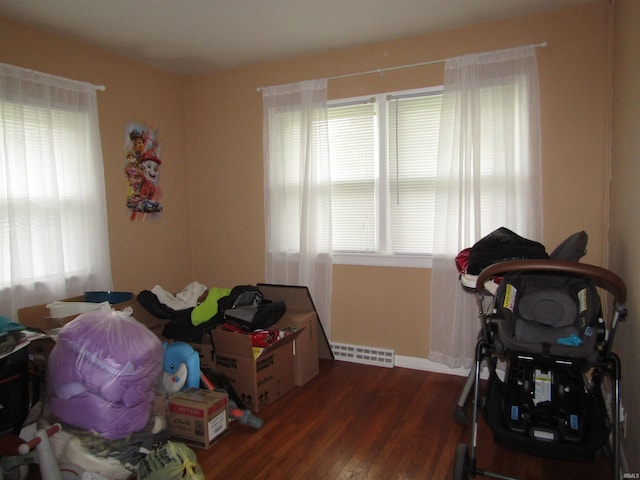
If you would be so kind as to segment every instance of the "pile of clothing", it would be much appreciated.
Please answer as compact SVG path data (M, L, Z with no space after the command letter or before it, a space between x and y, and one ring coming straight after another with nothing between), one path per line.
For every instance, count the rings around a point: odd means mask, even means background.
M168 320L162 331L162 336L169 339L191 343L202 343L204 333L223 324L232 324L246 332L269 328L282 318L287 309L283 301L273 302L264 298L259 288L252 285L238 285L232 288L224 288L216 287L209 289L198 282L193 282L175 296L157 285L151 290L143 290L138 296L138 302L150 313L159 318Z

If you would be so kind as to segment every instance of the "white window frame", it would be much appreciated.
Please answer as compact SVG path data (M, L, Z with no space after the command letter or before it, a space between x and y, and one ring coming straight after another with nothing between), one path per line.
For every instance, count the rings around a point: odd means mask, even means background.
M377 229L377 237L380 252L386 252L390 251L388 226L390 222L388 210L385 206L389 200L388 183L388 153L387 136L388 132L387 123L388 117L387 102L390 97L401 97L423 95L437 95L443 93L443 86L421 88L340 99L335 99L328 102L329 108L348 104L370 102L374 101L377 106L377 112L376 133L377 143L375 147L377 160L376 166L379 179L376 193L378 200L376 204L376 213L379 217L376 223ZM333 252L333 264L350 265L416 268L432 268L432 255L400 255L389 253L351 253Z

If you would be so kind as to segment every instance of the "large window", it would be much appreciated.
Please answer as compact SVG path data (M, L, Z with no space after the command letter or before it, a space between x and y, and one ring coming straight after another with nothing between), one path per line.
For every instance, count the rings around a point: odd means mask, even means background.
M438 88L378 95L370 97L331 102L328 110L332 192L333 246L336 261L349 263L398 264L415 264L421 260L425 261L433 251L433 219L435 204L435 182L442 90Z
M62 268L71 276L87 275L91 248L83 244L81 235L83 207L94 202L92 194L83 187L82 166L86 159L82 151L78 149L78 138L84 137L85 114L61 110L51 111L35 106L22 108L4 102L0 122L0 128L9 131L21 130L29 141L14 143L11 138L0 139L0 148L7 152L7 162L0 164L0 171L8 184L1 200L3 212L14 211L18 216L3 214L0 232L0 245L10 245L13 240L28 241L30 254L27 258L21 257L20 261L30 263L34 279L44 282ZM0 250L0 288L11 286L11 248ZM62 255L55 254L56 241L49 241L53 231L61 234ZM22 163L22 155L12 155L16 148L21 149L27 162ZM49 150L54 152L53 159L48 154ZM53 141L57 146L51 149Z
M0 313L12 316L20 307L75 295L87 290L111 288L110 258L108 245L104 178L94 86L0 64L0 191Z

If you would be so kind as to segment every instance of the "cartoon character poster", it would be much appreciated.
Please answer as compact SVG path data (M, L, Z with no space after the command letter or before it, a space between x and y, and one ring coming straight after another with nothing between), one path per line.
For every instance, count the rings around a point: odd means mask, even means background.
M159 184L162 163L160 157L160 145L157 138L158 131L141 124L132 122L125 126L125 165L124 169L127 183L127 196L126 205L130 212L130 221L140 218L145 221L149 213L156 217L164 210L160 201L162 194Z

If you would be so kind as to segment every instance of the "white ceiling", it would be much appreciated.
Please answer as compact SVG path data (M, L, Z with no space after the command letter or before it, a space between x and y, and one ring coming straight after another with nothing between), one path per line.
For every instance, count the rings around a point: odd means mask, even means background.
M0 16L32 24L58 34L86 41L109 50L179 74L201 73L246 64L273 60L304 54L445 30L487 21L539 12L595 0L0 0Z

